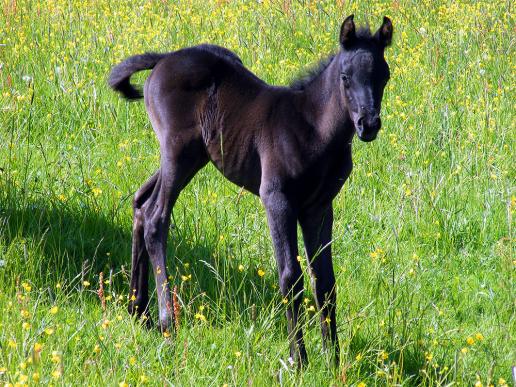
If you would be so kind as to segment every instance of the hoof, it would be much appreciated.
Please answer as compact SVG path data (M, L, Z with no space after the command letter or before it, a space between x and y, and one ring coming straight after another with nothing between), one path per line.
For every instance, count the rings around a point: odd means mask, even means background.
M166 332L171 333L174 329L174 320L172 315L168 313L165 315L160 316L159 321L159 329L161 333L165 334Z

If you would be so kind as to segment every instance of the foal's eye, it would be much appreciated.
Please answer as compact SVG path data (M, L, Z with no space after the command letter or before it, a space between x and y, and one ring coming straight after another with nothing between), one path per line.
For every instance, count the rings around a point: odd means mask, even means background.
M342 82L343 80L344 85L346 88L350 86L350 78L348 74L342 73L341 76Z

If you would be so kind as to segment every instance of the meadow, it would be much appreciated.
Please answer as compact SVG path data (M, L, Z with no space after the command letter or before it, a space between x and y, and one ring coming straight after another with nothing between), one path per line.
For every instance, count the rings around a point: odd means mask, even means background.
M515 7L512 1L354 1L266 0L254 1L188 0L184 1L2 0L0 22L0 384L11 385L207 385L211 386L314 385L392 386L397 385L512 385L511 367L516 365L516 312L514 236L515 186ZM289 364L285 317L265 214L259 199L226 181L212 166L201 171L183 193L175 207L168 251L170 280L177 288L181 318L176 332L149 330L127 314L133 193L159 166L159 148L142 103L128 103L106 87L110 67L131 55L149 51L163 52L205 42L217 43L235 51L252 71L271 84L285 85L337 48L340 23L353 12L357 23L378 27L384 14L393 20L395 37L385 56L392 69L382 108L383 127L377 140L369 144L353 141L354 171L336 200L333 250L338 290L337 318L342 356L340 367L333 369L322 349L318 317L307 280L303 311L309 366L300 373ZM148 73L141 73L133 81L141 84ZM155 296L151 304L156 317Z

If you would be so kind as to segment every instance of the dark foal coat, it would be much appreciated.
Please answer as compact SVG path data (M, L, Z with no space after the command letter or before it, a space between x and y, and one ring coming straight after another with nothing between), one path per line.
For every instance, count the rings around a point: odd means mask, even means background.
M160 168L137 192L134 199L134 211L131 288L133 295L129 311L138 315L147 312L149 258L155 275L158 296L159 322L162 330L170 329L173 321L171 293L166 270L166 247L171 211L181 191L198 171L210 161L229 180L259 196L265 208L278 266L281 294L288 299L287 312L291 356L300 363L307 361L299 315L300 304L303 297L302 269L298 260L297 221L301 226L312 283L320 316L324 344L331 342L337 363L339 356L335 311L336 301L335 281L331 253L333 211L331 203L352 171L351 144L354 132L364 141L374 140L381 125L379 116L384 87L390 74L384 58L384 48L390 44L393 26L387 17L374 36L367 28L356 31L352 14L341 25L339 52L327 60L312 76L289 87L276 87L268 85L245 68L238 56L224 48L212 45L200 45L165 54L150 53L131 57L114 68L109 79L110 86L131 100L143 97L128 81L134 72L154 68L144 86L144 100L149 117L160 144L161 160Z

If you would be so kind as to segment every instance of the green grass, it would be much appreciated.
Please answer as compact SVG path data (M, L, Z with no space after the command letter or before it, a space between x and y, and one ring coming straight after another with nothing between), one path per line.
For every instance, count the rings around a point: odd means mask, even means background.
M514 9L510 1L438 2L434 0L393 2L243 1L125 2L3 0L0 32L0 383L88 384L215 385L360 385L462 385L511 383L511 368L516 362L514 219L516 204L514 159L515 149L515 94ZM336 36L342 19L353 12L358 22L378 26L384 13L394 21L395 39L386 56L393 73L383 102L383 130L374 144L354 143L354 172L335 201L334 258L338 287L338 323L342 356L340 367L332 370L321 348L320 332L310 290L303 308L310 365L300 373L289 367L285 319L265 216L259 200L223 179L211 166L200 172L182 194L174 210L168 253L169 270L182 303L180 330L167 338L131 319L126 312L131 239L131 201L133 193L158 168L158 147L142 104L128 104L106 87L109 68L127 56L147 51L166 51L203 42L218 43L236 51L247 66L269 83L286 84L310 64L338 48ZM107 305L104 311L96 292L102 271ZM156 317L155 296L151 303Z

